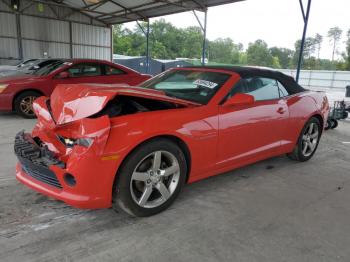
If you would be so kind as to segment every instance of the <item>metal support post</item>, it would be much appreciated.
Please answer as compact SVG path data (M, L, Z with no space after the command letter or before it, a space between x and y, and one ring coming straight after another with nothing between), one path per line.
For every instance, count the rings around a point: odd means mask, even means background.
M150 65L149 48L149 39L150 25L149 18L147 21L146 41L146 73L149 73Z
M299 56L298 63L297 71L296 75L296 79L297 83L299 81L300 73L302 67L303 59L304 48L306 36L307 29L310 11L311 3L312 0L308 0L308 3L306 13L305 12L304 6L302 0L299 0L301 10L304 22L304 26L302 38L301 43Z

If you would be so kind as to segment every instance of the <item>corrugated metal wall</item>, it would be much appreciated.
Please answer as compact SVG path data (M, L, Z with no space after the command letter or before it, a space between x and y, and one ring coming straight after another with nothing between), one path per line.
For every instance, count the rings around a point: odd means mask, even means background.
M63 58L91 58L111 60L111 51L112 47L111 32L111 28L104 25L80 13L72 13L71 9L60 7L50 7L44 4L42 9L38 9L38 3L33 3L23 0L20 7L26 7L22 13L17 15L12 12L4 2L0 1L0 64L13 64L23 59L48 57ZM4 1L9 3L9 0Z
M18 58L19 56L17 38L16 17L14 14L6 13L0 13L0 65L2 61L3 63L10 62L17 62L17 60L13 61L10 60L13 58ZM5 59L7 58L11 58L9 60Z
M25 59L30 58L44 57L44 52L45 54L46 52L48 57L57 58L70 58L70 46L69 44L65 44L52 42L41 41L31 40L22 40L23 50L23 55Z
M111 33L109 28L103 28L95 26L88 25L75 23L72 23L72 31L73 53L73 57L80 57L93 58L97 57L109 60L111 57Z
M51 19L44 18L40 18L29 16L21 16L20 20L21 22L21 26L22 38L26 38L39 40L63 42L69 43L69 22L60 21Z

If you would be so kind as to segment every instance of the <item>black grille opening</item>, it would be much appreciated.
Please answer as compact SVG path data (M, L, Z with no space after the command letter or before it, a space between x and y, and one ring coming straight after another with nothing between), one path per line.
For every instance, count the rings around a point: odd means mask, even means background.
M62 187L56 176L53 172L50 174L45 174L41 173L36 170L32 169L31 168L24 165L22 165L22 168L25 173L30 176L37 180L55 187L61 189L62 189Z
M16 154L24 172L28 175L37 180L57 188L61 189L62 187L54 172L48 167L51 165L56 165L63 168L65 164L54 157L54 155L45 147L42 144L37 138L31 138L30 135L26 134L23 131L16 135L14 146L15 155Z

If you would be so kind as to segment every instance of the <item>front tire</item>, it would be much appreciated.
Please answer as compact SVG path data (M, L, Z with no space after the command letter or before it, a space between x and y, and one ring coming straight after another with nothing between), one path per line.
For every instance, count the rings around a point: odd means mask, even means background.
M170 140L162 138L145 143L134 150L125 160L117 174L117 179L114 191L112 208L116 210L121 210L133 216L144 217L156 214L168 208L176 198L180 192L186 180L187 166L186 160L184 155L180 148Z
M35 114L33 110L33 106L32 106L35 99L41 96L41 94L37 92L33 91L26 91L18 95L14 101L14 108L16 113L21 116L25 118L31 119L35 118Z
M299 137L296 145L292 153L287 154L287 156L293 160L299 161L302 162L307 161L312 158L312 157L316 151L317 148L320 140L322 130L321 127L320 121L316 117L312 117L305 125L303 128Z

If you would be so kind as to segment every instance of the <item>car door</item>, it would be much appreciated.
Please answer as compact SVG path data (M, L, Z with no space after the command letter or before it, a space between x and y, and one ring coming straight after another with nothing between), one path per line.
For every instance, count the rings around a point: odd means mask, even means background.
M219 164L225 166L240 165L240 163L253 159L262 159L273 155L277 153L284 135L286 126L286 122L288 119L288 108L279 88L277 80L264 77L254 76L247 78L241 79L232 89L227 97L231 97L238 93L245 93L254 96L255 102L250 105L234 106L230 107L220 106L219 111L219 126L218 149L218 156Z
M53 81L55 86L58 84L66 84L89 83L104 83L104 77L102 72L102 68L100 63L92 62L84 62L80 63L74 64L64 71L68 72L69 77L65 78L54 77Z

